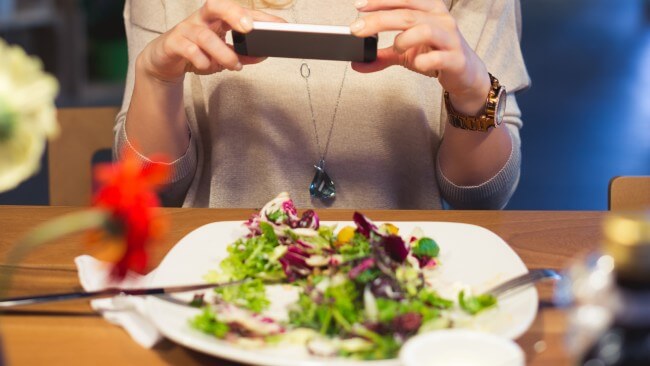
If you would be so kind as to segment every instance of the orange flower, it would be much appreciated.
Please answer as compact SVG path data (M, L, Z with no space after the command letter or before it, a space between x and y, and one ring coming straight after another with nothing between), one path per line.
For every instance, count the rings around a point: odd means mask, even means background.
M166 223L159 209L160 202L156 191L165 181L169 175L169 166L165 164L150 164L142 165L133 152L127 150L122 155L122 160L111 164L102 164L95 168L95 179L100 187L94 197L93 206L109 211L111 218L102 230L91 232L89 243L95 250L95 254L98 258L113 263L112 276L115 280L123 279L129 269L139 273L144 273L147 268L147 247L154 241L163 236L166 228Z

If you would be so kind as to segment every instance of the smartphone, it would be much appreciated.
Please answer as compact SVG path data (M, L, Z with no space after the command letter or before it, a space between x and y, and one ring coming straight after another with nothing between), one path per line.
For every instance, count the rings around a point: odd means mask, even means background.
M371 62L375 60L377 55L377 45L378 39L377 35L364 38L360 38L351 34L349 27L345 26L317 25L269 22L253 22L253 30L246 34L232 31L235 52L242 55L261 57L278 57L366 62Z

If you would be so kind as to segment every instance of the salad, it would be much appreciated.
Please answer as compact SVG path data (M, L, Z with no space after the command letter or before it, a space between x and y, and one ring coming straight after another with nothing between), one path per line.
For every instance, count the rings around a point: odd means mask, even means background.
M358 211L353 214L354 226L337 227L321 225L316 213L310 209L299 216L288 194L282 193L244 223L249 233L228 246L228 255L220 264L220 268L207 274L205 279L217 283L243 280L240 284L217 288L211 296L195 298L194 304L202 307L202 312L189 321L192 327L226 341L260 345L269 345L289 340L302 343L313 355L348 357L360 359L381 359L394 358L405 341L414 334L455 326L453 312L462 312L471 316L496 305L496 298L489 296L468 296L462 290L455 299L441 297L427 282L427 278L440 266L438 243L417 229L402 237L397 227L389 223L377 225ZM268 316L267 311L271 304L267 295L272 286L294 286L298 291L297 299L287 306L287 316L282 318Z

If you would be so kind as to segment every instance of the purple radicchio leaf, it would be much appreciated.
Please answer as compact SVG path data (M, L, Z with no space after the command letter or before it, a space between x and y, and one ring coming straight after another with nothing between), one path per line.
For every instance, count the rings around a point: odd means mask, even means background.
M261 219L259 214L253 214L243 225L250 231L248 235L246 236L249 238L261 235L262 232L259 225Z
M400 300L404 298L404 295L398 283L394 279L387 276L378 277L370 283L370 290L375 297L387 298L394 300Z
M373 256L375 260L377 268L386 276L395 279L395 270L405 259L408 254L408 250L400 236L385 236L378 234L372 234L370 240Z
M390 258L386 252L384 248L379 245L380 241L380 237L375 236L375 240L372 241L372 251L375 261L377 268L386 276L391 278L395 278L395 267L397 267L397 263Z
M372 268L375 264L375 260L372 258L367 258L363 260L349 271L348 275L350 279L354 279L360 275L363 272L368 269Z
M279 243L286 246L291 245L293 242L292 238L291 238L287 236L279 235L278 238Z
M319 218L315 211L311 210L306 210L303 214L298 224L298 227L303 228L311 228L315 230L318 230L319 226Z
M298 226L300 218L297 215L297 210L292 200L288 199L282 203L282 211L286 214L286 218L284 224L285 224L292 228L296 228Z
M309 257L309 253L304 250L301 246L297 245L290 245L289 247L288 245L287 252L289 253L293 253L305 258Z
M292 282L300 278L306 277L312 271L306 260L309 255L297 245L289 246L287 251L279 260L279 261L288 280Z
M396 336L398 336L403 341L417 332L422 324L422 315L414 312L410 312L395 317L392 321L391 324Z
M437 261L433 258L426 256L420 256L414 255L414 256L418 261L420 268L432 268L436 266L437 265Z
M371 322L367 321L363 323L363 326L367 329L375 333L382 334L386 334L390 332L391 330L388 324L384 324L379 322ZM363 337L363 335L359 334L356 335Z
M313 245L304 241L300 239L297 239L295 242L296 246L298 246L305 249L313 249L314 247Z
M400 263L403 263L409 253L409 249L404 241L400 236L396 235L390 235L386 236L381 236L381 244L391 259Z
M353 219L357 227L357 231L361 234L365 236L366 238L370 238L370 233L377 233L377 228L372 221L362 214L356 211L353 215Z
M292 200L290 199L285 201L282 204L282 208L285 213L290 217L296 217L297 215L297 211Z
M332 267L336 267L340 264L340 259L335 256L331 256L329 265Z

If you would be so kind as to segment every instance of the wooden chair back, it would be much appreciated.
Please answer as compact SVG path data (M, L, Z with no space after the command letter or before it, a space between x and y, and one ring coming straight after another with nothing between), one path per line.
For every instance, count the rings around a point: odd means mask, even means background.
M631 211L646 210L650 209L650 176L617 176L610 180L609 187L608 209L612 210L623 211L621 210Z
M50 205L63 206L84 206L90 204L92 192L92 158L99 151L112 148L113 142L113 128L116 116L119 111L119 107L103 107L101 108L68 108L58 109L58 119L60 126L60 133L58 137L50 142L48 146L48 164Z

